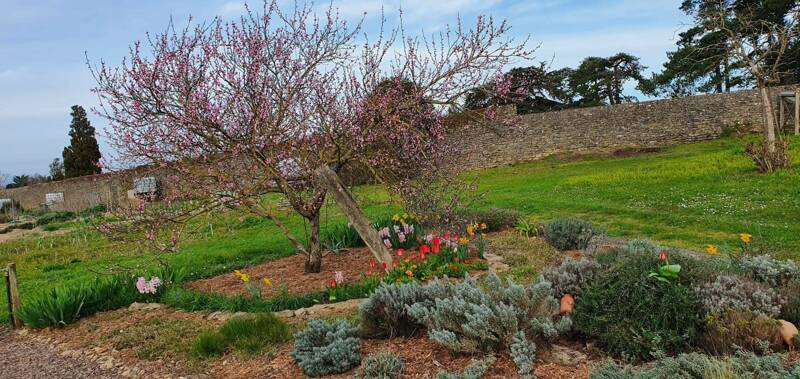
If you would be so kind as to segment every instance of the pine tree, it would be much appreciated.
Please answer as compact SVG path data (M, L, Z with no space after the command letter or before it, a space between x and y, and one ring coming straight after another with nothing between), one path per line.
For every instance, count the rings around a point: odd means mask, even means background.
M70 145L63 150L63 160L65 177L74 177L101 173L101 168L97 165L101 157L99 146L95 137L95 129L91 125L86 115L84 108L78 105L74 105L71 112L72 120L69 134L71 138Z

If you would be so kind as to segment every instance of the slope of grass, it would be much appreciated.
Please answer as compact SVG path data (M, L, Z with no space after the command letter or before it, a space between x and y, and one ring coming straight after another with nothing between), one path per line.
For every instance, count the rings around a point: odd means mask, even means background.
M564 216L584 218L604 227L611 235L659 240L667 244L698 249L709 243L735 248L738 233L750 232L762 247L782 257L800 258L800 138L793 139L792 152L796 164L788 171L766 175L756 173L750 160L744 155L743 146L749 137L723 139L673 147L656 153L624 158L595 157L571 158L551 158L540 161L468 173L466 177L476 177L482 191L486 191L486 206L513 208L541 220ZM88 227L82 227L65 235L29 237L0 244L0 266L16 261L20 278L20 289L23 302L38 291L84 281L109 272L109 268L129 269L133 272L141 272L154 267L153 258L140 250L138 245L108 241ZM206 277L249 265L290 255L295 250L271 222L230 213L195 221L188 240L180 252L164 257L172 265L185 268L189 278ZM356 189L359 200L370 217L377 218L399 210L384 191L373 185ZM334 205L323 211L323 228L346 222ZM284 220L293 231L303 238L305 225L299 217L288 215ZM0 299L0 318L7 318L5 298Z
M515 208L542 220L563 216L585 218L605 228L611 235L659 240L668 244L698 249L707 244L736 245L738 233L749 232L767 249L783 257L800 258L800 139L794 137L791 149L795 164L791 170L772 174L758 174L749 158L745 156L743 146L748 138L727 138L718 140L673 147L657 153L625 158L591 158L576 160L551 159L473 173L478 176L481 189L487 192L487 202L495 206Z

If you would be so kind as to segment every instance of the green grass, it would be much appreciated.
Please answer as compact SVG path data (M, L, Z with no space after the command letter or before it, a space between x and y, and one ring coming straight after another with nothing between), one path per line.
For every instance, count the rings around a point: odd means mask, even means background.
M575 158L551 158L535 162L467 173L465 177L477 177L481 192L485 192L486 207L514 208L537 220L570 217L588 219L614 236L654 239L669 245L699 249L709 243L735 248L737 234L745 231L754 235L757 243L781 257L800 258L800 171L800 138L792 139L792 152L795 164L791 170L769 175L757 174L750 159L744 155L743 144L752 137L731 138L672 147L656 153L624 158L595 157ZM152 257L142 252L138 245L108 241L89 227L83 226L62 235L52 236L33 235L20 240L0 243L0 265L17 262L23 305L41 290L82 283L108 272L110 267L138 273L155 268ZM293 254L294 249L271 222L247 217L242 223L238 214L230 213L220 217L197 219L188 235L188 240L178 253L165 256L165 260L177 267L186 268L188 279L210 276ZM373 185L357 188L356 193L368 216L375 220L399 210L384 191ZM334 205L323 211L323 228L331 228L346 221ZM285 216L286 224L303 239L305 225L298 216ZM0 318L7 318L4 296L0 302Z
M486 202L494 206L514 208L541 220L563 217L586 218L615 236L658 240L670 245L698 249L709 243L735 247L738 233L749 232L766 248L784 258L800 258L800 154L800 138L793 138L791 148L794 164L791 170L767 175L757 173L752 162L744 153L743 144L752 137L722 139L673 147L661 152L626 158L551 159L472 173L468 176L478 177L480 189L487 192Z
M229 349L247 354L255 354L261 352L266 348L273 348L280 344L290 340L292 336L292 331L289 325L271 313L261 313L251 317L233 318L224 324L219 330L207 332L198 336L193 345L193 353L200 357L210 357L222 355Z

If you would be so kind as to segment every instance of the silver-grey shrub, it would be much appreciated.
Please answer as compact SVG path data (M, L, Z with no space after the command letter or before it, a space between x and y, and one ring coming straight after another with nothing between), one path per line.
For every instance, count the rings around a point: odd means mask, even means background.
M552 246L561 251L582 249L586 248L591 238L598 234L604 234L600 231L596 230L592 223L584 220L572 219L556 219L544 224L543 229L543 233L545 238Z
M575 260L570 257L566 257L562 263L557 267L548 267L542 273L542 279L551 283L552 291L553 296L559 299L568 293L578 297L580 293L597 275L602 270L602 266L596 261L590 258L579 259Z
M785 301L778 291L763 284L742 277L731 275L720 275L712 282L702 284L695 288L706 314L722 312L728 310L744 310L770 317L778 316Z
M466 366L462 372L458 373L449 373L445 371L439 371L437 375L437 379L480 379L487 373L496 360L493 356L489 356L482 359L473 359L470 364Z
M385 352L374 353L365 357L362 363L362 373L355 376L358 379L393 379L401 377L405 368L405 365L401 358L390 352L384 351Z
M291 356L307 376L319 376L347 371L359 364L361 359L360 354L361 345L357 328L352 328L343 320L331 323L319 320L311 320L308 325L307 329L295 334L295 344Z
M411 336L422 326L407 313L406 306L420 302L430 303L434 294L432 289L424 288L416 282L406 284L390 284L382 283L360 308L360 321L361 332L364 337L375 338L391 338L397 336Z
M483 290L475 280L466 274L464 281L455 283L448 280L435 280L423 287L435 295L429 297L434 301L420 302L406 306L409 315L427 328L430 339L446 348L453 353L465 353L488 352L513 348L514 362L519 362L518 371L522 374L529 374L533 368L532 360L527 361L523 355L536 352L536 342L546 342L569 330L572 323L569 317L556 318L559 312L559 302L552 295L552 290L549 282L541 281L526 287L514 283L511 279L504 285L497 275L490 273L486 278Z
M794 261L784 261L773 258L767 255L759 255L757 256L747 256L738 261L740 268L747 272L754 280L774 286L779 286L784 284L800 275L800 270Z

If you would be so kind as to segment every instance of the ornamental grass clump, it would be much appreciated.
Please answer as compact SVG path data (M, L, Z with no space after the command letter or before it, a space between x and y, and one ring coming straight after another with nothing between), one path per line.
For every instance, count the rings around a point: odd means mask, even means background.
M598 230L596 230L590 222L576 219L556 219L544 224L543 233L546 240L553 246L561 251L582 249L586 248L590 239L597 234L603 234Z
M551 283L553 297L560 298L569 293L576 297L592 282L601 271L602 267L598 262L591 258L573 259L567 256L562 263L557 267L548 267L542 273L542 279Z
M427 328L429 338L455 354L464 353L492 352L500 350L509 350L520 374L526 375L533 372L533 357L538 343L545 343L570 329L572 322L569 317L558 317L559 303L551 294L550 283L539 282L527 287L515 284L510 278L505 286L496 274L490 272L482 289L474 279L466 274L464 281L456 283L448 280L435 280L422 288L432 293L432 301L418 302L406 307L409 315Z
M360 355L361 345L358 335L358 329L350 327L345 320L341 320L331 323L319 320L310 321L306 330L295 334L295 344L291 356L306 375L312 376L312 377L345 372L359 365L361 359Z
M729 310L740 310L747 311L773 318L779 315L783 306L786 302L778 291L763 284L741 277L733 275L720 275L712 282L702 284L694 289L700 298L705 314L717 313Z

